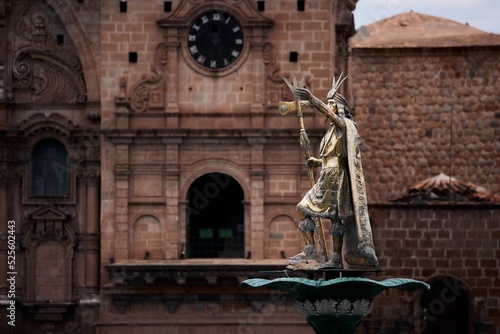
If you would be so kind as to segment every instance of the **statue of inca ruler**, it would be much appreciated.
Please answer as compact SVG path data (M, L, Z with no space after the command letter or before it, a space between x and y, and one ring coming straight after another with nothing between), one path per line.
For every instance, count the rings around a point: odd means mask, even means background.
M355 124L349 111L346 99L336 91L345 79L341 75L338 80L333 79L331 89L327 95L325 103L311 93L302 79L299 83L293 75L293 84L284 79L291 90L296 100L292 102L280 102L280 115L295 112L299 115L301 128L300 139L304 157L309 170L312 187L297 205L299 227L305 242L304 251L290 258L288 269L317 269L321 267L342 268L345 261L350 269L356 268L379 267L373 244L372 235L368 212L366 192L360 157L360 138ZM301 108L305 106L312 107L326 117L330 124L320 144L319 158L309 157L309 142L304 127ZM331 220L329 231L333 239L333 255L328 259L321 218ZM317 252L314 234L315 228L320 234L321 259ZM322 167L319 179L315 183L312 171L312 167Z

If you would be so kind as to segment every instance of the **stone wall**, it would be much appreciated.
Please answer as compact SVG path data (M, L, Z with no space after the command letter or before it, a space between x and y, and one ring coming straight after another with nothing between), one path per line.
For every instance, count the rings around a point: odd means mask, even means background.
M465 182L472 182L496 193L500 192L500 143L497 139L500 135L500 61L500 49L496 47L462 47L464 48L404 49L353 49L350 61L350 72L352 83L352 105L363 142L362 153L369 203L381 203L395 199L405 193L411 185L443 172Z
M440 315L442 305L449 303L456 297L466 295L470 310L469 315L470 333L476 323L492 323L498 334L500 314L500 284L499 255L500 211L498 206L481 205L465 206L455 205L443 206L379 205L370 207L371 220L374 233L374 241L381 267L386 270L379 278L401 277L418 279L432 284L436 279L455 279L461 284L452 292L442 292L443 299L432 302L428 310L436 314L430 314L429 319ZM376 307L371 318L383 319L384 333L389 333L397 327L397 321L410 319L418 333L433 323L426 323L421 313L422 292L407 294L395 290L376 297Z

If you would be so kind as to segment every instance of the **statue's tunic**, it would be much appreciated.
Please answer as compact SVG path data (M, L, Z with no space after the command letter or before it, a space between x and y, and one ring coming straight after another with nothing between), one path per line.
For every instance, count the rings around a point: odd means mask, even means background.
M297 206L299 210L303 212L308 216L329 218L334 222L339 218L343 220L353 215L353 207L348 175L346 135L346 131L345 122L341 122L340 126L336 126L332 123L322 139L320 146L320 155L322 163L322 167L320 176L316 183L308 192Z

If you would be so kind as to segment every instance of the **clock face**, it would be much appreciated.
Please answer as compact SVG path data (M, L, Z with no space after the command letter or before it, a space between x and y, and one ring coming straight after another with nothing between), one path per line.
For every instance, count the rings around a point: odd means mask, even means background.
M214 70L223 69L235 62L241 54L243 49L243 33L242 28L238 21L232 16L224 12L218 11L212 11L203 14L194 21L189 28L188 37L188 49L191 56L197 63L206 68Z

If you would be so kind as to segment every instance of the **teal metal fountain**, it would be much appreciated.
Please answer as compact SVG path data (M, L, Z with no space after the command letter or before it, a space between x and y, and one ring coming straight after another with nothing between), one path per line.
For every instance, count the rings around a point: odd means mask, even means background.
M423 282L411 279L395 278L378 281L360 277L344 277L328 280L320 279L316 280L294 277L287 277L270 280L257 278L245 280L240 284L241 288L251 287L256 288L263 287L290 293L295 299L298 311L305 316L307 322L317 334L327 334L331 333L340 334L354 333L362 322L364 317L370 313L374 305L373 298L386 289L397 288L406 291L414 291L420 288L429 289L429 285Z

